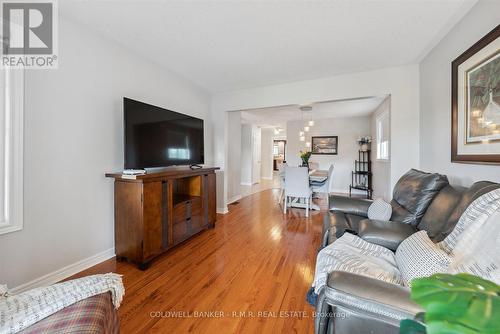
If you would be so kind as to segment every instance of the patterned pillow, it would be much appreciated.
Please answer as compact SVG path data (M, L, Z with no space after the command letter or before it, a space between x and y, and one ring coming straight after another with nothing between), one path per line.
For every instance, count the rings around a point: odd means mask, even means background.
M8 290L7 285L3 284L0 284L0 298L5 297L7 294Z
M465 234L457 244L453 252L453 258L448 269L448 273L461 273L463 272L472 274L500 284L500 214L499 210L489 216L487 220L475 229L471 230L467 229L462 233Z
M428 236L426 231L419 231L404 240L399 246L396 251L395 259L403 280L407 286L411 286L411 280L415 278L426 277L436 273L446 273L451 260L450 255L432 242Z
M387 221L390 220L392 213L392 206L388 203L386 202L382 199L377 199L369 206L368 213L368 218L370 219Z

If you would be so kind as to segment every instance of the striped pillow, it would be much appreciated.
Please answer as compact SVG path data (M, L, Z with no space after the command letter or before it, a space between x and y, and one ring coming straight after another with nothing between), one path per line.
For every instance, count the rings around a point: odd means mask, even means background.
M428 236L425 230L415 233L406 239L397 247L395 258L403 280L406 286L411 286L411 281L415 278L426 277L436 273L445 273L451 261L450 255L433 242Z
M368 217L369 219L386 221L390 220L392 213L392 207L390 204L386 202L382 199L377 199L369 206L368 211Z
M496 211L482 224L480 228L474 231L466 236L457 243L453 253L454 257L448 269L448 273L459 273L463 272L472 274L500 284L500 211Z

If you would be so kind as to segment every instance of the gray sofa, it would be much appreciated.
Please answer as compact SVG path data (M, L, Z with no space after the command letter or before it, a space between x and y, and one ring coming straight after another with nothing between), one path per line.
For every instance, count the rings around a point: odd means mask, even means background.
M328 245L347 232L352 233L371 243L380 245L395 251L401 241L417 231L424 230L435 243L441 241L451 232L468 205L481 195L500 187L500 184L485 181L477 182L468 188L450 185L445 175L426 173L416 170L411 170L399 180L394 189L392 202L393 214L390 221L369 220L367 212L372 201L335 196L329 196L329 212L324 216L322 248ZM326 285L319 294L316 305L315 333L369 333L373 334L380 333L387 334L399 332L399 320L407 318L411 318L421 309L409 299L409 288L346 272L335 271L330 274Z

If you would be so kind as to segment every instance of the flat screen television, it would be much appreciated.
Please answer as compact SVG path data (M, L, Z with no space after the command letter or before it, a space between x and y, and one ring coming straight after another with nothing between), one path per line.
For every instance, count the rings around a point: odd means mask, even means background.
M204 163L204 127L203 120L159 107L130 99L125 97L123 102L124 112L125 169L140 169L171 166L176 165L191 165Z

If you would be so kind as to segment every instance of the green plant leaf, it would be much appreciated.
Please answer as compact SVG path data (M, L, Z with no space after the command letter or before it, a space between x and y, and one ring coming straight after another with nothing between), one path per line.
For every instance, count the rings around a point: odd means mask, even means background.
M432 322L427 324L427 333L430 334L477 334L478 332L470 329L466 327L459 324L450 323L443 321L438 322Z
M452 275L448 274L436 274L430 277L412 280L411 298L425 309L425 321L428 325L428 334L445 333L500 333L500 286L494 283L473 275L465 274Z
M426 332L426 326L421 323L415 320L409 319L405 319L400 321L400 334L425 334Z

